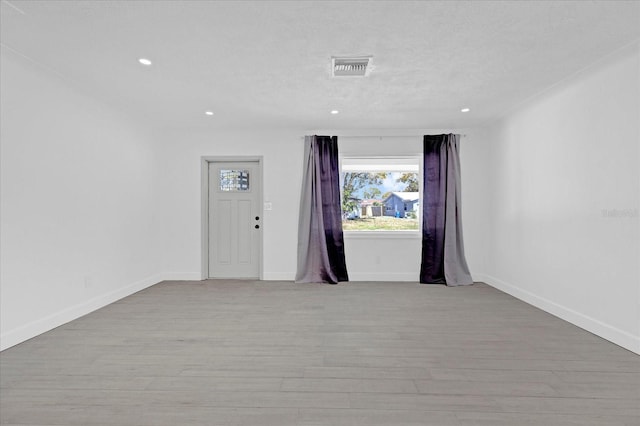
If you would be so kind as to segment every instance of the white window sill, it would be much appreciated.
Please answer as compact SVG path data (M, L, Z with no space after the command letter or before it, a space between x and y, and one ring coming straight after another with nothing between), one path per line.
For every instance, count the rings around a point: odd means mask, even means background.
M346 240L353 239L416 239L421 239L421 231L382 231L343 231L344 237Z

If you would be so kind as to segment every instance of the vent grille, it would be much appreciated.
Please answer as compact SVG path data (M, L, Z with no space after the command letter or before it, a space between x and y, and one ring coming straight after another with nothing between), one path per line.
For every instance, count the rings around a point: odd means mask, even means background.
M333 77L352 76L358 76L362 77L367 76L371 69L370 65L372 57L358 57L340 58L334 57L332 60Z

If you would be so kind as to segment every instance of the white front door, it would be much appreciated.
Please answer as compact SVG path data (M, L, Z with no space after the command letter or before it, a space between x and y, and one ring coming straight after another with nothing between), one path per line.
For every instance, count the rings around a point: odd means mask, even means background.
M208 278L249 278L258 279L260 275L260 268L262 220L260 207L261 195L261 181L259 161L248 161L246 162L209 162L208 176Z

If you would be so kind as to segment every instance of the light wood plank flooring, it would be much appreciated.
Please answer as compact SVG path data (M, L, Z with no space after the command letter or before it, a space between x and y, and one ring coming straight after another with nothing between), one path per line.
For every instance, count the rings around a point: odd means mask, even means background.
M409 283L343 283L338 286L281 282L206 281L202 282L164 282L1 353L0 358L0 423L7 425L235 425L340 425L539 426L572 425L577 426L640 425L640 357L483 284L457 288Z

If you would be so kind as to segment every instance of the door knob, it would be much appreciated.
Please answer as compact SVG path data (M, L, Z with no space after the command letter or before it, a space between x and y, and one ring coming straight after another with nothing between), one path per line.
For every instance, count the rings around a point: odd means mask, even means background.
M261 227L259 225L255 225L255 229L259 229Z
M260 219L258 215L257 217L256 215L255 220L259 220Z

